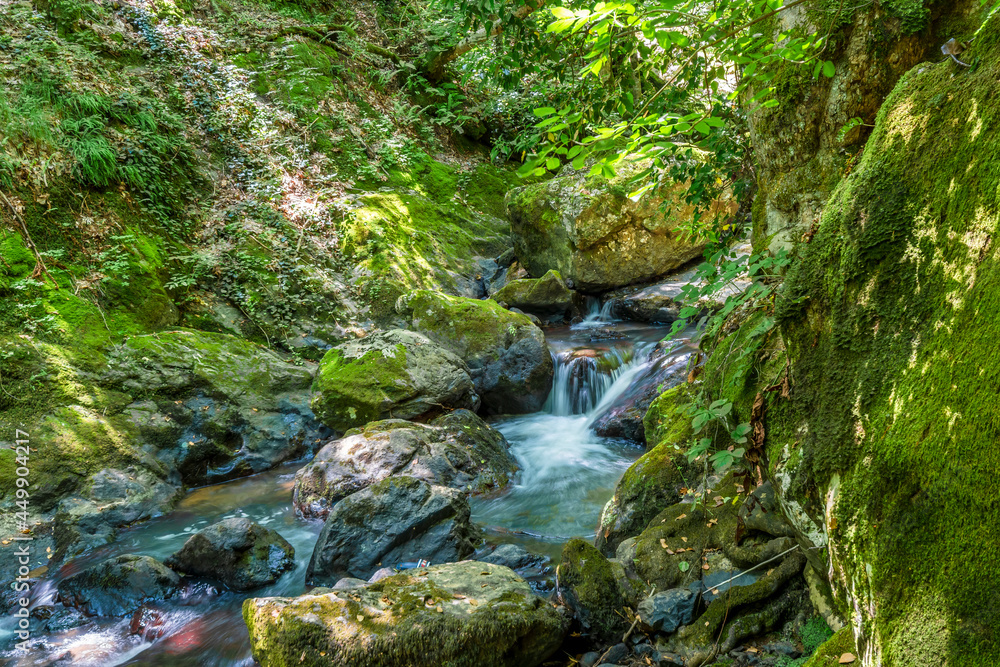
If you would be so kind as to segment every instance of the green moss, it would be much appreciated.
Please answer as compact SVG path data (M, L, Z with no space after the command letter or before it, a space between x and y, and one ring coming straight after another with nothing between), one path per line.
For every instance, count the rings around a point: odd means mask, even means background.
M586 631L595 642L616 642L627 628L624 612L627 602L618 584L610 562L592 545L580 539L568 541L563 550L559 567L559 584L571 597L570 605L575 609Z
M884 104L860 164L838 187L824 211L819 231L791 271L778 311L791 362L792 400L772 403L768 416L770 452L798 443L803 460L785 492L807 501L835 489L833 511L825 518L822 504L813 499L810 510L819 522L826 520L837 554L835 589L858 598L854 608L871 609L860 629L889 666L907 664L916 650L928 664L986 666L1000 651L1000 614L992 593L1000 584L1000 559L993 545L1000 544L1000 524L982 519L1000 513L1000 451L996 447L996 370L1000 365L995 339L1000 326L1000 263L993 239L999 235L1000 165L995 149L1000 141L1000 121L995 106L982 103L1000 94L1000 18L987 21L965 60L979 59L976 69L957 71L952 62L920 66L906 75Z
M816 648L815 652L805 664L804 667L832 667L840 664L840 657L847 653L857 656L858 652L850 627L845 627L830 637Z
M311 405L318 418L335 430L342 431L382 418L385 408L400 398L410 396L412 389L406 369L406 347L400 343L392 351L378 349L372 350L357 358L348 357L339 349L335 348L328 351L321 361L313 386L315 394Z

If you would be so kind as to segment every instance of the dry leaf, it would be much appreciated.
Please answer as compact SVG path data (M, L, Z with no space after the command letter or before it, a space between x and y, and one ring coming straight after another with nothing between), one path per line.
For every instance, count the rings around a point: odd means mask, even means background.
M437 612L439 613L443 613L443 609L441 606L437 606L436 609Z
M706 563L702 565L702 569L705 570L709 570L711 566L707 563Z
M680 520L686 518L686 514L679 514L681 515L677 516L675 520Z
M362 615L358 615L357 617L357 621L360 622L361 622L364 620L364 616Z
M684 543L687 543L688 539L689 538L685 537L682 536L681 538Z
M839 664L848 664L852 663L856 661L856 657L852 653L846 652L840 656Z

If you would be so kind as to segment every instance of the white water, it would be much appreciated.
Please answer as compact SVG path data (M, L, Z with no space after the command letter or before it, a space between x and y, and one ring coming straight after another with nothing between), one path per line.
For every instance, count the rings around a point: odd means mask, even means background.
M632 442L595 435L591 424L623 396L635 379L649 368L648 355L665 330L657 327L631 327L623 337L611 320L608 308L594 308L588 318L568 330L548 332L555 363L553 387L543 412L500 420L492 424L505 435L522 470L513 488L496 497L473 499L473 519L491 532L510 540L526 542L536 550L556 551L568 537L593 537L602 508L612 495L618 479L643 450ZM603 339L596 332L610 330Z

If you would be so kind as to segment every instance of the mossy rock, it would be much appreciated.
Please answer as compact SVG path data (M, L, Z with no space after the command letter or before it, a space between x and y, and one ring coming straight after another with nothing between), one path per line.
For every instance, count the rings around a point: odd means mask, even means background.
M841 657L846 653L857 656L858 652L852 631L850 627L844 627L818 647L803 667L830 667L839 666ZM910 657L917 658L919 654Z
M457 297L426 290L418 290L402 296L397 302L396 310L407 322L409 326L459 356L468 366L476 388L487 411L496 414L511 414L535 412L541 410L551 388L553 365L543 332L526 316L506 310L494 301Z
M628 628L624 610L629 605L620 587L611 562L593 546L580 539L572 539L564 546L558 571L561 590L569 605L576 613L585 631L594 643L616 643Z
M510 191L507 201L516 255L532 277L540 277L552 270L558 271L572 289L601 291L656 278L701 255L703 245L688 241L678 228L689 220L694 208L683 202L682 195L685 189L682 185L667 186L636 201L629 198L628 179L650 165L648 161L637 161L626 159L616 167L619 173L614 179L588 178L585 171L576 172L568 168L551 180ZM724 215L735 211L735 202L721 201L713 204L713 211Z
M343 343L327 352L322 359L313 386L312 408L320 420L335 431L343 432L376 420L393 418L412 419L441 408L477 408L480 403L466 365L459 357L418 333L400 329L373 333L364 339Z
M1000 156L1000 119L996 106L982 104L1000 93L1000 18L994 13L983 26L962 59L976 66L961 69L952 61L922 64L906 73L883 104L861 160L827 201L818 229L790 270L776 312L788 353L792 390L788 400L772 400L767 407L767 450L776 490L801 536L820 548L836 597L845 602L867 659L892 667L920 662L951 667L987 667L1000 655L1000 612L994 592L1000 587L1000 523L988 519L1000 511L1000 450L996 446L998 349L994 342L1000 327L1000 259L994 239L1000 237Z
M570 319L578 302L576 293L568 287L559 272L553 269L536 279L517 279L509 282L490 297L496 301L547 320Z
M245 600L242 614L248 628L254 657L264 667L317 667L338 664L366 667L536 667L558 649L569 626L568 620L559 610L535 595L527 583L506 567L473 561L466 561L414 570L348 591L306 595L298 598L262 598Z
M662 393L650 406L643 421L649 450L628 468L616 486L614 495L604 507L599 524L596 547L611 554L624 539L639 534L660 511L680 501L680 489L696 478L695 466L689 463L686 454L691 431L690 420L676 410L689 394L685 384Z

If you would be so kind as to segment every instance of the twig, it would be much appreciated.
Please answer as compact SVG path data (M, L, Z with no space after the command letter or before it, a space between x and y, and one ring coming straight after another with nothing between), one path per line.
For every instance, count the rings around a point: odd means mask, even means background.
M639 622L640 618L637 609L636 611L636 615L634 620L627 632L624 635L622 639L622 643L626 643L630 636ZM653 595L655 592L656 585L653 585L648 597Z
M14 206L2 191L0 195L7 204L23 230L24 239L35 255L37 263L36 270L40 267L42 273L50 280L57 290L61 289L59 285L50 274L28 231L25 221Z

